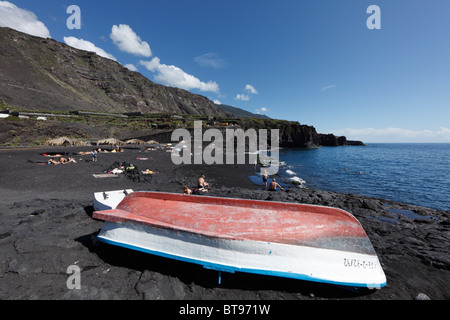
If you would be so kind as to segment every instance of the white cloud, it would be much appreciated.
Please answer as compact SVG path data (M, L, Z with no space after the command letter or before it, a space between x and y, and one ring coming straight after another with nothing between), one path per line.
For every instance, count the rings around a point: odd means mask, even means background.
M331 130L331 132L338 136L345 136L350 140L361 140L365 142L450 142L450 128L442 127L438 130L414 130L390 127L381 129L369 128L365 128L355 129L349 128L341 130Z
M148 70L152 72L156 72L161 65L160 60L157 56L150 61L145 61L141 60L140 63L142 65L148 69Z
M268 109L264 107L263 107L259 109L256 109L255 113L258 114L262 114L268 111Z
M247 101L250 100L250 96L243 94L237 94L235 98L235 100Z
M335 85L327 85L329 86L325 86L321 88L321 91L325 91L329 89L335 88L337 86Z
M206 53L206 54L194 58L195 62L202 67L210 67L218 69L224 68L226 65L226 63L224 59L219 58L217 53Z
M0 27L9 27L22 32L32 35L44 38L49 38L51 37L50 33L45 24L38 20L37 16L33 12L20 8L13 4L7 1L0 1Z
M244 87L244 91L248 92L246 93L248 94L237 94L235 98L235 100L248 101L251 99L251 95L259 94L258 92L252 85L248 84Z
M146 67L150 71L156 73L155 77L155 81L159 82L163 84L176 87L187 90L197 89L204 92L211 92L218 93L220 92L219 87L217 83L212 81L206 82L202 82L197 78L185 72L181 69L173 65L169 65L161 64L159 58L155 57L150 61L140 61L140 64Z
M216 99L217 100L212 101L217 105L221 105L222 103L222 102Z
M251 94L258 94L258 92L252 85L248 84L245 86L245 90L246 90Z
M132 29L129 25L120 24L119 26L113 24L112 31L110 37L114 43L120 50L137 56L150 57L152 56L150 45L146 42L141 40L141 39Z
M102 49L95 46L93 43L86 40L80 39L73 37L64 37L64 42L68 45L77 49L84 50L92 52L94 52L100 56L116 61L118 60L112 55L108 53Z
M131 64L126 64L125 67L131 71L138 71L137 67L135 65Z

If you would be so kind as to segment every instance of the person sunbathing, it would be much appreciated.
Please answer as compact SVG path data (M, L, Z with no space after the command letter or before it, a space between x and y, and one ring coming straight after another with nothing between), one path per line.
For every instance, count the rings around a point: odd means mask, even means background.
M73 156L70 156L68 160L69 164L71 162L76 163L75 158L74 160Z
M186 185L182 187L183 189L184 194L192 194L192 190L190 189L189 189Z
M49 165L59 165L60 163L60 162L53 159L49 159L46 163Z
M152 171L147 168L145 171L142 171L142 174L160 174L158 172Z
M206 189L210 188L208 183L205 180L205 175L202 175L198 180L198 188L202 189Z
M184 195L185 194L192 194L197 195L201 194L205 192L208 192L208 190L204 188L196 188L193 190L189 189L187 186L183 186Z

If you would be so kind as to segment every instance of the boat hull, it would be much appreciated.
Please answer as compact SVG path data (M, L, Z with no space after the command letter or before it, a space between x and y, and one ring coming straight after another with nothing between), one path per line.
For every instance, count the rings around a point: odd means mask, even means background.
M116 210L95 212L93 216L106 221L98 236L102 242L186 262L198 264L209 269L230 272L244 272L297 279L357 287L380 288L386 284L386 279L377 256L371 247L370 240L359 233L357 237L346 236L334 237L331 242L317 237L313 240L305 239L274 241L279 237L272 235L256 239L252 236L232 236L230 234L217 232L217 228L212 231L176 226L163 222L148 221L137 219L130 211L140 212L150 210L147 203L143 208L138 205L143 199L165 197L172 200L173 195L178 202L187 198L177 195L154 193L147 193L139 195L134 194L126 197ZM239 207L248 205L248 209L257 205L275 207L284 204L256 201L244 201L235 198ZM206 198L206 203L217 202L234 203L232 199L190 196L187 200ZM350 241L354 249L346 250L344 244ZM306 206L312 211L327 207ZM165 207L170 207L171 200L168 200ZM349 219L350 213L345 213L345 219ZM158 205L153 205L154 211L158 210ZM299 206L304 212L305 206ZM298 206L288 206L292 209Z
M100 192L94 194L94 204L93 206L95 211L101 211L106 210L115 209L124 198L129 194L134 191L131 189L124 190L120 190Z

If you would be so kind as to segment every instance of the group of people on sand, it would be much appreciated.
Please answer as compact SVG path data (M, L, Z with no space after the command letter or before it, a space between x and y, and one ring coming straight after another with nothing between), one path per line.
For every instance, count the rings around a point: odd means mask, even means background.
M106 151L99 148L100 149L94 149L90 152L79 152L78 155L86 155L90 154L92 157L92 161L97 163L98 159L98 153L103 152L123 152L123 148L116 148L112 150L114 151ZM77 163L73 157L74 156L71 156L67 159L61 156L60 156L58 160L58 161L52 158L47 161L46 164L52 165L72 163Z
M184 194L201 194L207 192L210 188L209 184L205 181L205 175L202 175L198 180L197 188L193 190L189 188L185 185L182 187L183 189ZM284 189L278 182L277 183L275 178L274 177L268 185L268 181L269 177L266 171L264 171L263 176L263 189L266 190L273 191L277 191L277 187L284 191Z
M92 160L93 162L97 162L98 160L98 154L101 153L115 153L124 152L124 150L118 146L116 146L112 151L106 150L102 150L101 148L95 149L93 149L91 153L92 155Z
M203 175L198 179L197 188L194 188L194 190L190 189L185 185L182 187L183 189L184 194L201 194L206 192L210 189L210 185L205 180L205 175Z
M78 154L84 155L91 154L92 156L92 160L93 162L97 162L98 160L98 154L101 153L117 153L124 152L124 149L118 146L115 146L113 150L111 151L105 149L97 148L99 149L94 149L90 152L81 152Z
M74 160L73 156L71 156L67 159L63 157L60 157L57 161L52 158L47 161L46 164L51 165L67 164L70 163L76 163L75 158Z

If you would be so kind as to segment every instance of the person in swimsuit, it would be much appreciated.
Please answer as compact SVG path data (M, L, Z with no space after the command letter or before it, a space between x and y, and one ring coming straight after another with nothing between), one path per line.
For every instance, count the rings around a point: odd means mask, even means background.
M93 149L92 154L92 160L93 162L97 162L98 158L98 153L96 149Z
M209 189L209 184L205 181L205 177L203 174L198 180L198 188L207 189Z
M278 186L281 190L285 190L276 182L275 177L270 184L269 187L269 191L276 191L277 189Z
M264 172L262 178L264 190L267 190L267 182L268 176L267 171L264 170Z
M59 165L60 163L60 162L53 159L49 159L46 163L49 165Z
M73 156L70 156L68 160L69 164L70 162L77 163L74 158Z
M185 185L184 184L183 189L184 194L192 194L192 190L190 189Z

